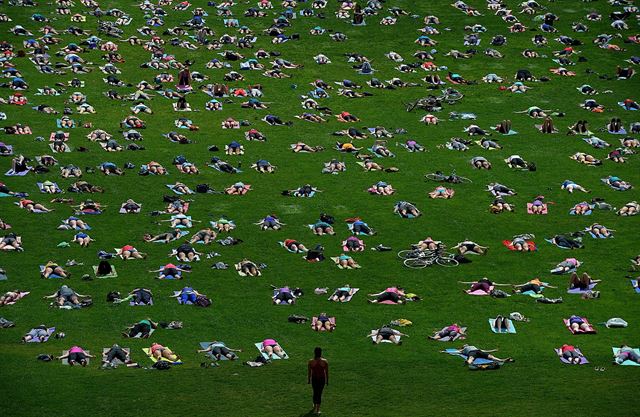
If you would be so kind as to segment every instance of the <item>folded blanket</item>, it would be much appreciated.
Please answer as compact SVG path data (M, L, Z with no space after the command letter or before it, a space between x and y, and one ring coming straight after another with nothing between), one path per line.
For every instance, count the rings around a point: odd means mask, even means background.
M162 358L158 359L153 356L149 348L142 348L143 352L155 363L159 360L168 362L174 365L182 364L182 362L179 358L177 361L171 361L165 358Z
M500 331L496 330L495 325L495 323L496 319L488 319L492 333L510 333L515 334L516 330L512 320L508 320L508 328L506 329L501 329Z
M575 348L575 352L580 356L580 361L579 365L582 365L590 363L589 362L585 356L582 353L579 348ZM559 348L554 349L554 350L562 362L566 364L574 364L562 356L562 352L560 348Z
M563 319L563 321L568 330L573 334L595 334L596 332L595 328L590 324L586 318L582 317L582 320L588 325L589 329L590 330L583 331L579 330L574 332L571 328L570 325L569 319Z
M637 363L629 360L625 360L622 364L619 365L626 366L640 366L640 364ZM613 352L616 357L620 350L620 348L612 347ZM640 355L640 349L638 348L634 348L636 349L633 349L636 354Z
M274 354L273 354L271 358L264 352L262 351L263 347L262 341L254 344L264 358L267 360L271 359L272 360L289 359L289 355L282 348L283 354L284 352L284 357L282 358Z

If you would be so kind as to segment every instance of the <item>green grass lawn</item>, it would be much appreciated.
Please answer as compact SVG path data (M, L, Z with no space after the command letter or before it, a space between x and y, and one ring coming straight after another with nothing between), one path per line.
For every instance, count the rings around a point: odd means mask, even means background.
M139 176L131 169L122 178L85 173L83 179L105 188L105 194L87 196L64 193L65 198L92 198L109 207L101 216L87 216L94 242L88 249L56 247L75 233L55 229L73 211L64 204L49 204L50 196L39 194L35 182L50 179L65 189L75 180L61 178L57 166L48 174L1 178L9 186L55 208L53 214L27 214L7 198L0 199L0 215L24 241L25 252L0 254L0 264L10 278L0 282L0 293L18 288L32 292L27 298L0 310L0 316L16 322L15 328L0 330L0 391L4 396L3 413L9 416L151 415L300 416L311 410L311 390L306 384L306 362L319 345L330 364L331 380L324 397L324 416L539 415L631 416L636 412L633 393L638 381L638 368L612 366L611 346L640 345L638 298L627 279L629 259L638 254L638 217L622 218L609 211L595 211L591 217L569 216L569 208L586 198L601 197L616 207L639 198L636 189L617 193L599 181L610 174L640 185L640 165L635 154L623 165L606 160L602 166L589 167L568 159L579 150L604 160L609 150L593 149L579 137L564 135L569 125L586 118L596 135L617 147L620 137L599 131L612 117L620 117L627 128L639 115L615 104L627 98L640 100L638 79L615 81L615 68L640 51L637 45L622 42L638 29L634 16L627 19L630 27L612 42L627 49L620 53L599 48L591 42L598 33L616 33L607 15L623 8L603 2L540 2L560 18L547 47L535 48L530 39L541 30L532 15L519 14L518 0L506 2L524 25L538 30L515 34L479 0L469 1L484 15L470 18L443 1L425 2L393 0L360 28L334 17L339 3L330 0L323 19L297 17L285 33L300 33L300 40L274 46L263 32L284 8L278 3L266 18L250 19L241 15L256 3L244 1L232 7L233 14L259 36L253 50L239 50L232 45L217 51L164 46L179 61L196 61L192 67L217 83L229 69L207 70L204 64L223 50L236 50L248 57L258 48L281 52L283 57L305 68L285 71L291 79L268 79L258 71L241 71L247 80L229 86L263 83L268 110L242 109L237 98L220 112L203 111L209 97L200 92L187 96L194 113L173 113L171 101L157 96L147 103L155 113L144 116L144 152L107 153L84 137L91 129L70 129L72 147L86 146L90 152L55 154L62 165L95 166L104 161L140 165L155 159L170 169L169 177ZM168 229L148 213L164 208L165 185L181 181L192 187L204 182L219 190L240 180L254 187L245 197L197 193L188 213L203 224L225 214L239 226L231 234L245 242L232 248L215 244L204 250L220 252L218 260L232 264L244 258L269 265L260 278L240 278L233 269L211 270L208 258L193 264L193 271L181 282L156 280L148 271L168 262L167 253L178 244L144 244L142 235ZM330 91L331 98L317 101L336 112L349 111L362 119L354 127L406 128L407 133L388 140L396 159L376 161L400 168L398 173L363 172L353 157L333 151L334 131L348 127L329 116L326 124L311 124L292 117L303 112L299 97L311 90L310 82L349 79L363 85L370 77L357 74L343 54L356 51L368 57L381 81L397 77L422 87L391 90L363 89L374 96L350 100ZM429 94L421 80L427 72L401 74L384 54L395 50L410 64L419 45L414 44L426 14L440 17L436 62L479 84L455 87L466 97L436 115L445 121L433 127L419 123L424 111L405 112L404 103ZM73 75L41 75L25 57L11 60L29 84L27 107L0 105L7 116L3 127L22 122L32 127L33 136L2 135L1 140L28 157L49 153L47 143L33 140L56 130L56 116L39 114L30 107L45 103L61 111L73 88L56 97L35 96L37 88L73 79ZM184 364L165 372L134 369L99 370L97 360L86 369L36 361L35 356L79 345L95 353L117 342L132 349L132 357L148 368L152 364L142 352L153 340L168 346L183 357ZM349 235L343 219L359 215L379 233L365 239L368 248L382 243L393 248L392 252L367 251L353 255L363 268L339 271L330 260L313 265L279 247L278 241L293 237L310 247L323 243L327 257L340 255L340 242ZM452 246L466 238L490 247L488 255L456 268L405 269L395 254L429 235ZM94 50L79 55L96 69L78 77L86 82L82 91L98 114L71 116L108 132L126 146L118 130L134 102L107 100L100 70L102 52ZM517 359L496 372L470 372L458 358L438 353L451 344L426 341L433 330L457 321L469 328L466 342ZM544 305L522 295L503 299L465 296L458 281L471 281L486 276L500 283L521 284L537 276L561 288L546 290L549 297L565 297L562 304ZM487 151L475 146L465 153L437 147L454 136L463 136L467 121L446 121L449 111L476 112L478 125L486 129L510 118L518 135L498 138L504 149ZM42 297L56 291L61 281L40 279L37 266L51 259L62 263L73 258L85 264L71 268L73 276L67 283L80 293L93 295L93 307L76 311L52 309ZM96 18L88 14L86 23L73 23L45 2L34 8L0 6L13 21L0 24L0 37L21 51L24 38L8 32L16 23L41 36L31 14L42 13L60 33L72 24L96 33ZM569 255L584 261L581 270L600 280L601 299L588 301L565 293L567 277L550 275L549 270ZM96 252L131 244L150 255L145 261L113 261L120 275L114 279L84 281L79 278L98 262ZM616 231L614 239L598 240L584 237L585 249L569 253L544 242L543 237L580 230L597 221ZM151 82L159 71L139 68L151 55L141 47L118 42L119 52L126 60L118 77L128 83ZM552 39L562 34L581 40L575 78L551 75L552 53L565 47ZM198 342L217 339L244 350L238 362L202 370ZM426 198L436 184L423 181L426 172L454 170L474 183L453 186L457 194L451 201ZM511 94L479 80L491 71L512 82L516 70L525 68L550 82L525 83L534 88L524 94ZM413 321L402 346L374 345L364 337L371 330L400 317ZM121 339L123 327L147 317L157 321L183 320L182 330L158 330L149 341ZM599 327L596 335L572 336L561 320L573 314L587 316L594 324L619 316L631 323L625 330ZM239 364L258 355L253 344L271 336L280 342L291 358L254 369ZM365 295L396 284L422 296L424 300L403 306L370 305ZM487 210L491 199L484 187L494 180L514 188L516 212L494 215ZM104 301L109 290L126 293L136 287L148 287L156 294L154 307L113 306ZM451 49L463 50L464 26L478 23L486 27L477 57L462 61L443 56ZM338 318L335 333L315 334L308 326L287 323L289 314L312 316L324 311ZM533 125L541 122L514 112L533 106L565 112L553 120L561 133L542 136ZM488 327L486 319L515 311L531 318L530 323L517 323L517 335L495 335ZM18 343L22 335L42 322L65 332L67 338L42 345ZM178 305L169 295L187 284L211 297L213 305L206 309ZM334 304L313 293L315 287L335 288L347 283L362 289L349 304ZM266 143L246 142L241 130L222 130L219 123L228 117L246 120L269 137ZM301 287L306 293L295 306L271 306L271 285ZM539 251L527 254L509 252L500 242L518 233L535 233ZM552 349L566 343L577 345L592 363L584 367L561 364ZM145 23L144 13L132 2L104 1L101 9L118 8L130 14L133 23L123 29L127 38ZM201 127L198 132L181 131L195 143L177 146L163 137L183 115ZM575 89L583 84L613 92L593 97L607 109L602 113L590 113L577 106L587 98ZM336 217L336 236L315 237L306 225L315 222L322 211ZM401 199L415 202L425 215L408 221L392 214L393 204ZM233 177L205 166L214 154L243 167L244 172ZM281 191L310 183L324 191L309 200L283 196ZM537 172L512 171L501 161L513 153L537 164ZM199 176L180 175L170 163L176 155L184 155L202 170ZM234 34L203 0L193 2L210 13L205 22L219 35ZM526 203L541 193L551 202L547 216L526 215ZM280 231L261 232L253 223L273 212L287 225ZM233 139L243 143L245 155L232 157L207 151L213 143L222 148ZM508 44L498 48L506 57L496 60L482 54L495 34L507 35ZM192 11L175 11L167 5L168 15L158 33L189 20ZM371 196L365 190L380 179L390 182L398 191L391 197ZM377 24L394 5L420 17L401 16L393 27ZM346 161L347 172L336 175L320 174L323 164L334 157ZM346 42L336 43L327 36L310 36L309 29L317 25L349 36ZM297 141L325 147L324 153L293 154L288 145ZM140 215L118 215L117 208L129 197L144 205ZM259 174L248 167L260 158L280 167L274 175ZM474 171L468 160L480 154L494 163L491 171ZM62 43L50 46L51 63L63 61L54 54L65 44L86 39L61 33ZM570 178L594 192L567 194L559 185ZM426 153L408 153L398 145L411 137L428 148ZM271 127L259 120L268 113L294 122L292 126ZM581 21L590 25L587 33L573 33L570 24ZM520 53L530 47L546 57L525 60ZM333 64L318 66L312 59L319 52L328 56ZM584 16L593 9L603 14L601 22L587 22ZM0 172L10 168L10 157L0 158ZM78 1L71 13L88 12ZM135 89L115 88L124 96ZM371 146L371 137L355 144ZM13 92L2 88L1 97L6 98ZM589 68L611 79L585 72Z

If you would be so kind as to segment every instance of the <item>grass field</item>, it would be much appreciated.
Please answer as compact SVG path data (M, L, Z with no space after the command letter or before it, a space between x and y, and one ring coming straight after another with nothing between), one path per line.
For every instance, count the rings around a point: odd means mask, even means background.
M61 178L57 166L48 174L1 178L8 186L56 209L50 214L27 214L7 198L0 199L0 215L23 239L25 252L0 254L0 264L10 279L0 282L0 293L18 288L32 293L0 314L17 325L0 331L0 390L5 398L2 414L9 416L151 415L302 416L311 408L311 391L306 382L306 362L320 345L331 366L330 386L324 391L324 416L539 415L630 416L637 412L633 394L639 379L638 368L612 366L611 346L640 345L638 296L627 279L629 260L638 254L638 217L619 217L610 211L595 211L591 217L569 216L569 208L582 200L600 196L617 208L638 197L637 189L617 193L599 181L611 174L640 185L640 165L635 154L623 165L607 160L599 167L589 167L568 159L576 151L586 152L604 160L609 150L593 149L579 137L564 135L569 125L586 118L596 135L617 147L620 137L599 131L612 117L620 117L628 128L639 112L624 111L615 102L638 98L639 79L615 80L615 68L640 51L637 45L622 40L638 31L635 14L626 20L631 29L620 32L610 28L609 13L623 9L605 2L540 2L560 18L546 47L535 48L529 39L541 30L533 16L519 13L518 1L505 1L524 25L538 30L509 34L507 24L478 0L469 1L484 15L470 18L444 1L420 2L389 0L377 16L366 17L366 26L356 27L334 15L339 3L330 0L324 19L297 16L285 33L300 33L300 39L274 46L263 32L283 8L279 3L263 19L243 18L244 11L256 4L244 1L232 7L233 14L259 36L253 50L239 50L232 45L217 51L164 46L179 61L196 61L192 68L218 83L229 69L208 70L203 65L223 50L236 50L248 57L258 48L282 52L282 57L305 67L287 71L289 79L265 78L260 71L241 71L247 80L229 84L233 87L262 82L268 110L242 109L238 98L218 112L203 111L209 97L200 92L187 96L194 113L173 113L171 101L157 96L147 103L155 113L140 116L146 123L142 152L107 153L84 137L91 129L69 129L71 147L89 147L88 153L55 154L62 165L95 166L104 161L140 165L155 159L170 169L170 176L138 176L135 169L120 177L86 174L82 178L105 189L105 194L87 196L65 193L63 198L92 198L109 207L103 215L87 217L96 241L88 248L57 248L59 242L72 239L73 232L55 229L73 211L67 205L47 203L51 196L39 194L35 183L50 178L64 189L75 180ZM183 282L155 280L149 270L168 262L167 253L178 244L144 244L142 234L166 231L149 212L164 209L165 184L182 181L191 187L206 182L217 191L241 179L254 189L243 197L214 194L194 194L189 214L204 224L225 214L239 225L232 235L245 241L235 247L210 246L230 265L245 257L268 266L260 278L241 278L232 270L212 270L212 260L202 259ZM303 112L299 101L316 78L331 83L347 78L363 85L371 77L357 74L343 54L355 51L368 57L381 81L397 77L422 87L388 90L363 88L374 96L349 100L330 90L330 99L317 100L337 113L347 110L361 119L356 128L379 125L408 131L388 141L397 158L378 162L399 167L399 173L363 172L352 156L333 151L334 131L348 127L329 116L326 124L311 124L292 117ZM499 138L502 150L486 151L477 146L461 153L437 147L455 136L463 136L467 121L445 121L433 127L419 123L423 111L406 112L402 104L426 95L422 69L403 75L384 54L393 50L412 64L415 45L425 15L439 16L435 62L479 84L455 86L466 97L436 115L445 120L449 111L474 112L484 129L510 118L518 135ZM0 137L28 158L50 152L46 142L33 141L56 130L56 116L39 114L30 107L45 103L61 111L73 88L56 97L35 96L36 88L70 80L74 75L43 75L23 56L11 60L29 84L27 107L0 105L7 118L2 125L29 124L34 135ZM185 362L166 372L136 369L99 370L96 360L87 369L37 361L35 356L79 345L95 353L117 342L132 349L134 359L147 367L152 364L140 351L154 341L170 346ZM452 247L466 238L490 247L488 255L456 268L405 269L395 253L430 235ZM366 238L367 251L353 255L363 268L340 271L330 260L312 265L281 248L277 242L292 237L311 247L322 242L327 256L337 256L349 231L342 219L360 215L378 234ZM98 114L71 116L108 132L126 146L118 131L133 102L107 100L100 50L79 54L96 69L78 77L86 82L82 91ZM425 339L433 330L457 322L469 327L466 342L517 359L495 372L470 372L459 359L438 352L449 345ZM230 362L212 370L199 367L204 358L195 353L200 341L217 339L244 350L241 361L252 360L258 354L252 344L269 337L277 339L291 357L257 369ZM483 277L516 285L538 276L560 288L546 290L549 297L564 296L563 304L545 305L523 295L502 299L464 296L459 282ZM80 293L93 295L93 307L75 311L52 309L42 297L56 291L61 281L40 279L37 266L51 259L61 263L72 258L85 264L70 268L74 276L66 283ZM0 6L13 21L0 23L0 37L21 51L24 38L8 32L17 23L36 34L42 25L29 19L36 12L55 20L49 24L61 31L72 25L96 32L96 18L88 14L86 23L74 23L45 3L35 8ZM548 271L570 254L583 262L582 270L601 280L599 300L585 300L565 293L567 277L550 275ZM96 252L132 244L150 255L145 261L113 261L120 275L114 279L84 281L79 278L98 262ZM498 48L506 58L494 59L481 54L461 61L443 55L451 49L463 50L464 25L483 24L481 53L495 34L507 35L508 44ZM585 236L585 249L569 253L543 241L543 237L580 230L597 221L616 231L614 239L598 240ZM125 63L117 63L125 83L152 82L158 71L139 68L151 55L141 47L117 42ZM551 75L552 53L565 47L552 39L562 34L581 40L575 78ZM399 317L413 321L402 346L373 345L364 336L372 329ZM426 198L436 184L423 181L426 172L454 170L474 183L453 186L457 194L450 201ZM573 314L587 316L593 324L623 316L631 325L623 330L599 327L596 335L572 336L561 320ZM150 340L121 339L123 327L147 317L157 321L183 320L183 330L158 330ZM479 80L491 71L511 82L518 68L551 81L526 83L532 90L514 95ZM404 306L370 305L365 295L396 284L424 298ZM104 300L110 290L125 293L140 285L154 290L154 307L112 306ZM491 215L485 186L494 180L514 188L518 194L509 198L517 212ZM322 335L287 321L289 314L315 315L323 311L337 317L337 331ZM564 111L565 117L554 118L559 134L541 135L528 115L512 113L533 106ZM486 319L517 310L532 320L518 325L516 335L496 335L489 330ZM66 339L39 344L20 345L20 336L41 322L66 332ZM214 305L206 309L178 305L169 295L187 284L210 297ZM346 283L362 289L349 304L334 304L312 293L315 287L336 288ZM228 117L246 120L269 137L266 143L246 142L241 130L222 130L219 123ZM578 345L592 363L585 366L564 366L552 351L564 343ZM272 306L270 285L300 287L306 292L295 306ZM103 0L101 9L119 8L134 18L122 37L133 36L146 19L135 3ZM162 138L183 115L201 127L197 132L182 131L195 143L180 146ZM539 251L527 254L508 251L500 242L518 233L535 233ZM336 216L336 236L315 237L306 225L316 221L321 211ZM606 110L594 114L578 107L586 98L575 89L584 84L613 92L593 96ZM232 163L242 162L244 172L233 177L205 166L215 154ZM205 1L195 1L209 12L206 23L218 36L234 33ZM425 215L405 220L392 213L395 201L414 201ZM188 177L169 165L176 155L184 155L201 169L200 176ZM513 153L537 164L536 172L513 171L501 161ZM324 191L309 200L283 196L281 192L309 183ZM526 215L525 205L541 193L551 202L547 216ZM239 140L247 150L241 157L209 152L207 147ZM165 23L158 33L189 20L192 8L179 12L167 5ZM618 52L596 47L591 41L599 33L622 33L613 42L627 50ZM287 225L280 231L261 231L253 224L273 212ZM390 197L371 196L365 190L380 179L390 182L398 192ZM394 5L420 17L401 16L393 27L377 24ZM348 171L337 175L320 174L323 164L334 157L346 161ZM326 148L314 154L292 154L288 145L299 140ZM117 208L130 197L144 206L140 215L118 215ZM308 33L316 25L349 36L344 43ZM258 173L248 167L260 158L280 167L273 175ZM62 43L50 46L51 63L63 61L54 54L64 45L86 39L62 33ZM481 154L494 163L491 171L474 171L468 160ZM396 144L412 138L427 147L427 153L409 153ZM292 126L271 127L259 120L268 113L294 122ZM568 194L559 187L569 178L594 192ZM330 57L332 65L316 65L312 57L321 52ZM580 20L590 27L587 33L574 33L570 25ZM593 9L603 14L601 22L587 22L584 16ZM528 47L547 57L524 59L520 53ZM367 250L380 243L393 247L391 253ZM0 158L0 172L9 169L11 157ZM71 12L88 13L79 2ZM586 69L612 76L604 80ZM115 88L124 96L135 88ZM355 144L372 145L371 137ZM3 88L3 99L13 93Z

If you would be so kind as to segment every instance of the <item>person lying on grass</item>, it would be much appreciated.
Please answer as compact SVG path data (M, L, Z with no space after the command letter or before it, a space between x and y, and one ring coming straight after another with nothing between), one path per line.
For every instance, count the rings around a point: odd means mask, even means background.
M209 344L207 348L198 350L197 349L196 353L209 353L216 361L220 361L224 357L230 360L238 360L238 355L234 352L242 352L242 349L232 349L227 347L223 344L216 341L214 341Z
M29 212L33 213L42 212L47 213L55 210L49 209L40 203L36 203L32 200L25 198L21 198L18 202L18 206L23 209L25 209Z
M94 358L94 356L90 354L82 348L78 346L74 346L69 349L67 353L63 355L57 357L58 360L67 359L69 365L71 366L79 364L85 368L88 363L87 358Z
M124 302L132 301L135 305L150 305L152 301L153 295L152 291L150 289L138 287L130 291L125 298L118 298L114 299L113 304L120 304Z
M245 195L249 190L246 185L242 182L238 182L226 188L225 187L224 192L229 195Z
M589 290L592 284L595 284L601 282L601 280L596 280L591 278L589 274L585 272L580 277L575 271L570 276L568 289L578 289L582 291Z
M263 231L270 230L277 230L281 229L284 223L280 222L279 218L275 214L271 214L266 216L257 223Z
M635 201L631 201L619 209L617 213L620 216L633 216L639 213L640 211L640 205L639 203Z
M561 185L561 189L564 190L568 191L569 193L573 193L575 190L587 193L591 192L587 190L582 186L570 180L565 180Z
M239 262L237 266L238 271L242 272L243 273L248 276L253 276L251 277L259 276L259 268L256 263L246 258L245 258Z
M459 337L465 337L466 335L461 327L457 323L453 323L453 324L444 328L440 330L436 330L433 335L427 336L428 339L433 340L439 340L445 338L449 338L449 340L453 340Z
M296 253L304 253L308 252L308 250L305 246L305 245L301 243L294 239L285 239L282 243L285 248L291 252Z
M213 229L209 228L205 228L200 230L191 237L189 241L190 244L195 244L200 242L207 245L214 241L217 236L217 234Z
M490 207L489 209L491 213L498 214L504 212L504 211L513 212L514 210L513 206L509 203L508 203L501 197L497 197L499 198L494 199L492 203L491 202Z
M390 287L378 293L372 294L368 294L369 297L376 297L368 300L369 303L378 303L382 302L389 301L393 303L400 304L404 303L406 294L403 288L399 287Z
M124 349L117 344L113 344L107 351L103 356L102 361L103 366L116 366L116 360L122 362L128 367L139 367L139 365L131 360L130 357Z
M191 244L185 242L180 245L175 249L170 252L168 256L176 256L179 261L186 262L199 261L202 254L196 251Z
M464 240L452 248L458 251L460 255L470 254L481 255L485 255L489 248L480 245L472 241L468 240Z
M335 328L335 323L331 319L326 312L321 312L317 317L316 323L312 326L313 330L321 332L327 331L332 332Z
M592 326L581 317L582 316L572 315L569 319L569 326L570 330L574 333L579 332L586 332L593 331Z
M553 274L564 274L576 270L582 263L575 258L567 258L558 264L555 268L550 271Z
M130 245L125 245L119 249L119 255L123 260L136 259L144 259L148 258L146 253L139 252L134 246Z
M129 338L133 338L140 334L140 338L149 338L152 329L157 329L159 323L153 322L150 318L146 318L126 328L122 335L124 337Z
M319 221L314 224L313 224L312 228L315 234L321 236L327 234L331 235L335 235L335 232L332 225L324 221L320 220Z
M274 355L282 359L288 358L288 355L284 351L277 341L273 339L266 339L262 341L262 347L261 352L267 355L267 359L273 359Z
M57 275L63 278L68 278L72 275L66 271L54 261L50 260L44 265L44 267L41 272L41 276L46 279L50 277L52 274Z
M384 325L378 329L373 331L365 337L368 338L373 338L372 342L377 345L385 341L389 341L396 345L400 345L403 343L400 339L401 336L409 337L408 335L401 332L386 325Z
M157 279L180 279L182 278L181 274L184 272L190 274L191 270L182 265L177 266L172 263L169 263L156 270L150 270L149 273L159 273Z
M8 291L1 295L0 296L0 307L13 304L21 298L22 298L22 292L18 289L16 289L12 291Z
M457 282L461 284L472 285L468 290L463 290L464 293L469 293L477 291L482 291L487 294L492 291L492 287L499 286L509 286L512 284L502 284L496 283L492 281L486 277L482 277L477 281L467 282L459 281Z
M351 288L349 284L345 284L344 286L336 289L329 299L334 302L344 302L348 299L355 294L356 290Z
M277 305L284 304L291 304L295 303L296 299L295 295L289 287L285 286L286 287L274 288L276 294L272 297L273 303Z
M558 234L548 240L559 247L566 249L579 249L585 247L582 243L582 236L567 235L563 234Z
M72 289L66 285L62 285L59 290L48 296L44 296L43 299L54 299L53 305L57 305L59 307L69 304L73 307L79 308L81 305L83 299L91 298L89 297L91 296L79 294Z
M524 284L517 285L513 285L513 293L517 294L521 294L526 292L531 291L536 294L541 294L544 288L558 288L550 285L548 283L542 282L539 278L535 278L530 280Z
M456 353L466 356L467 358L465 362L467 365L471 365L475 360L476 358L489 360L497 362L501 364L508 362L515 362L514 359L509 357L504 359L500 359L492 354L493 352L497 352L498 349L486 350L480 349L472 345L464 344L461 348L456 350ZM448 353L446 350L441 352Z
M339 255L335 261L338 267L342 268L343 269L356 269L360 268L360 265L350 256L344 253L340 255Z
M622 365L626 361L630 361L635 363L640 364L640 356L634 349L627 345L621 345L617 353L614 354L614 364Z
M41 343L45 342L49 336L47 325L42 324L32 329L26 334L21 338L21 343L25 343L29 342L33 340L37 340Z
M150 354L158 361L163 360L167 360L171 362L176 362L180 360L180 357L176 354L170 349L156 342L153 342L149 349Z
M291 145L291 148L294 153L306 152L311 153L319 152L323 150L323 147L319 146L310 146L303 142L298 142L296 143Z
M0 250L8 251L12 250L19 251L23 251L24 249L22 245L22 241L21 237L16 234L12 232L4 236L0 240Z
M142 237L145 242L161 242L168 243L172 241L177 239L182 236L180 229L176 228L173 230L168 232L164 232L156 235L146 234Z

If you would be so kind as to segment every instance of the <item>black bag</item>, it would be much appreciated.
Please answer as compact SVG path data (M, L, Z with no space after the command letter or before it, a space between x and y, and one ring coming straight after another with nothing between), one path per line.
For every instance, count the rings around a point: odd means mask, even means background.
M211 189L209 185L207 184L198 184L196 187L196 192L199 193L208 193Z
M288 317L288 321L294 323L298 324L302 324L306 323L309 319L307 317L298 315L291 315Z
M101 260L99 263L97 270L97 275L107 275L111 273L113 269L109 262L106 260Z
M171 369L171 365L169 362L162 360L160 360L152 365L152 369L153 368L157 370L167 370Z
M210 299L202 295L200 295L196 297L195 305L201 307L207 307L211 306L212 302Z
M176 196L164 195L163 198L163 202L166 202L171 203L180 199L180 197Z
M108 303L113 303L116 299L120 299L120 293L117 291L112 291L108 293L106 298Z

